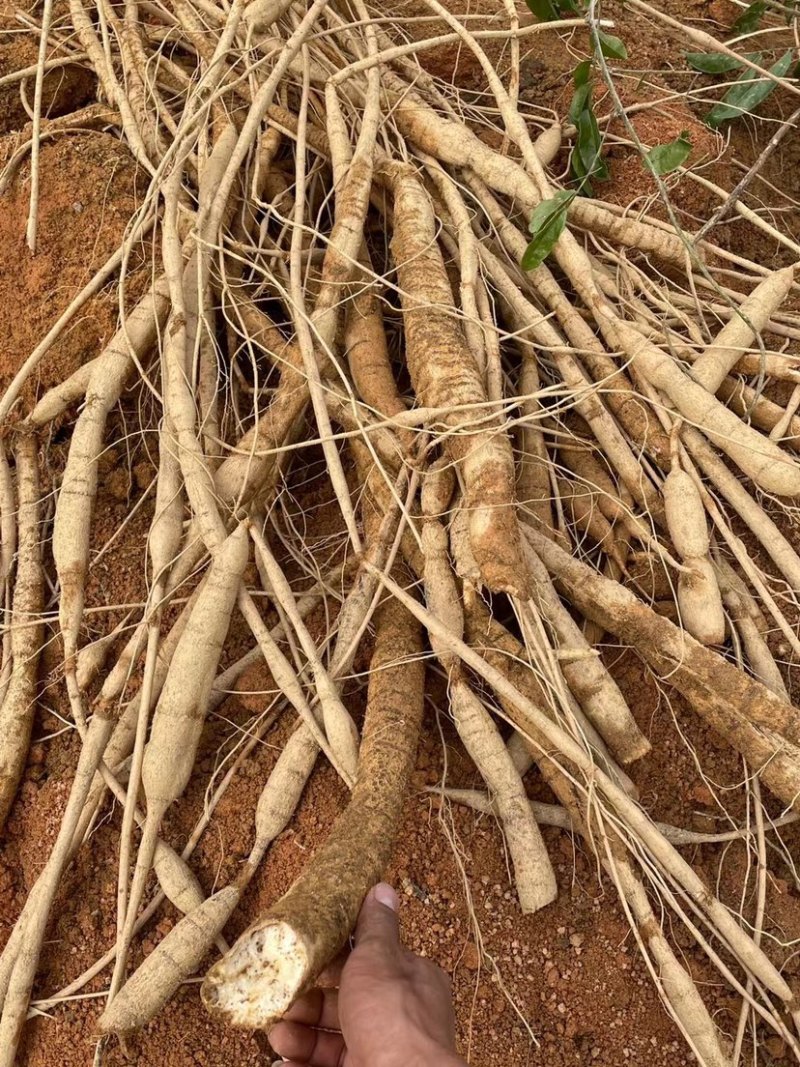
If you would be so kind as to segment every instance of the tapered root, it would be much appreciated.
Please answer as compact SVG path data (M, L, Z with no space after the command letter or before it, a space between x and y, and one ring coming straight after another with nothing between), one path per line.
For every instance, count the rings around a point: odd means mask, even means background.
M421 628L399 603L390 599L379 610L375 651L372 658L368 702L356 784L349 805L335 825L330 836L290 890L271 910L240 937L229 954L211 969L201 990L207 1008L223 1013L236 1025L262 1029L280 1017L339 951L353 927L365 894L382 876L393 845L406 785L415 754L423 707L424 668L419 657L422 651Z

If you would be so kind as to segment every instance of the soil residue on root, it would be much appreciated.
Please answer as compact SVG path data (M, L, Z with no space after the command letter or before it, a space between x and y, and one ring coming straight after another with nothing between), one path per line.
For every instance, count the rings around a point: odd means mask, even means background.
M411 949L436 960L452 976L460 1047L476 1067L505 1063L511 1067L680 1067L693 1061L662 1006L615 894L578 838L550 828L544 831L559 883L559 900L539 916L520 916L496 820L448 804L429 791L445 778L451 786L480 786L445 715L445 692L433 689L395 855L387 875L400 890L403 939ZM25 247L29 171L23 166L0 206L0 389L121 238L145 187L127 150L111 135L87 132L60 136L42 147L39 252L32 258ZM643 804L653 817L707 833L730 828L721 803L735 821L745 822L741 762L665 687L658 685L637 655L608 646L604 655L654 753L630 769ZM44 686L26 776L0 848L0 943L6 938L55 840L77 759L78 738L64 732L64 687L55 676ZM87 607L140 602L144 594L144 540L151 512L147 500L123 528L122 523L148 490L154 471L149 444L126 432L126 415L135 421L135 403L126 399L114 430L121 442L104 457L93 542L95 551L108 546L91 573ZM114 942L119 812L101 818L61 886L36 986L38 998L54 993L95 961ZM143 1032L105 1046L105 1067L213 1067L271 1063L266 1036L235 1031L207 1014L192 981ZM320 762L290 827L276 841L225 934L230 941L289 887L328 832L348 798L334 772ZM256 799L291 725L285 715L240 767L190 863L207 893L235 878L251 846ZM194 779L164 825L168 841L182 848L203 807L207 779L269 701L275 686L264 667L249 672L207 725ZM108 972L91 981L78 999L56 1004L28 1025L19 1060L21 1067L90 1067ZM792 827L782 833L784 849L769 849L765 935L788 980L800 987L800 956L782 947L800 939L800 897L796 873L786 858L800 849L800 834ZM116 327L117 297L111 290L91 300L53 349L26 390L26 402L99 352ZM545 112L563 114L575 57L563 43L542 33L523 48L522 93ZM740 844L685 849L685 856L747 921L755 914L755 878L750 851ZM331 523L333 495L312 451L291 478L308 545L327 553L342 531ZM659 84L672 85L669 67L685 45L611 3L604 9L638 45L629 65L659 71ZM679 923L671 931L722 1032L734 1034L741 1001L724 986ZM714 155L717 139L698 126L697 109L680 102L665 127L659 112L644 112L635 124L642 139L666 140L688 127L699 152ZM638 157L624 149L611 153L612 180L601 193L624 207L653 193ZM465 49L449 45L422 55L432 74L484 92L483 74ZM53 115L83 104L93 90L90 77L72 66L49 78L46 99ZM733 221L718 237L768 266L777 265L774 244ZM671 0L663 8L673 15L729 23L740 9L729 3ZM766 176L791 195L797 194L797 141L788 140L771 161ZM137 965L176 923L178 912L166 904L132 951L131 966ZM18 34L0 48L0 76L35 61L33 40ZM21 130L27 120L15 89L0 94L0 130ZM767 1067L788 1065L788 1051L778 1037L764 1033L759 1054ZM359 719L365 690L358 682L371 650L360 652L345 699ZM735 128L727 156L753 159L752 128ZM534 771L525 782L533 799L554 800ZM677 206L688 216L709 206L695 202L682 184ZM321 636L329 622L323 609L310 619L311 633ZM54 440L51 477L57 479L64 452ZM20 141L16 132L0 143L5 160ZM133 299L149 272L130 278ZM416 0L398 13L420 15ZM249 647L242 628L238 655ZM783 107L778 94L768 108Z

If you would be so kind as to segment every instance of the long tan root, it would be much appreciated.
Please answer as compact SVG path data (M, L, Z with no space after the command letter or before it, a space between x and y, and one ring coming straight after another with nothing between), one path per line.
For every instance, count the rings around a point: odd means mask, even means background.
M408 777L413 762L422 715L424 672L420 628L402 606L390 600L380 608L371 670L367 714L360 753L358 776L351 800L327 840L290 891L240 937L228 955L208 972L202 991L204 1002L210 1010L222 1013L235 1025L263 1028L282 1015L334 957L349 935L366 892L383 874L391 852Z

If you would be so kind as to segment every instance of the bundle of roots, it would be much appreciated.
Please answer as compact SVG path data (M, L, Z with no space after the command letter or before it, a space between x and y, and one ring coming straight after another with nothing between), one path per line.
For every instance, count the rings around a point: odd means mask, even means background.
M768 339L800 337L800 318L783 307L794 286L792 267L772 272L669 224L578 195L548 261L527 273L520 268L530 214L560 188L549 168L563 140L559 126L539 122L518 103L519 44L524 35L569 33L589 53L599 25L591 17L521 25L510 1L505 26L478 29L425 0L437 36L407 40L365 0L235 0L113 5L70 0L68 18L55 20L46 1L40 37L93 67L99 103L55 121L118 131L149 183L123 243L23 363L1 401L0 508L5 619L0 720L0 826L12 807L28 754L49 595L44 575L55 572L64 684L82 748L58 835L0 959L0 1067L14 1064L54 899L71 861L111 793L119 799L118 937L107 955L63 993L112 968L101 1032L118 1034L144 1025L220 945L202 988L205 1004L237 1025L262 1028L281 1016L345 944L365 893L387 867L419 735L427 670L446 678L450 717L486 788L452 798L497 815L507 840L521 911L545 910L558 891L539 825L554 822L580 835L614 884L667 1008L701 1063L723 1067L733 1054L656 915L669 908L727 981L800 1059L794 994L751 931L724 907L677 849L693 837L651 820L624 769L651 748L597 650L606 635L634 650L731 747L791 818L800 796L800 723L765 635L774 631L794 653L800 559L775 520L800 493L798 391L784 410L757 387L770 377L799 381L797 365ZM162 840L162 822L191 779L206 720L244 670L263 659L296 726L265 785L254 816L255 844L237 879L205 899L187 861L220 793L181 857ZM119 404L134 403L159 452L148 552L148 599L117 628L86 642L85 598L101 457ZM328 760L351 792L348 805L295 884L228 949L221 934L272 841L287 825L318 759ZM321 450L341 517L342 551L320 568L280 505L286 480L311 447ZM118 334L71 377L29 401L37 366L94 293L111 281L121 292ZM424 72L419 53L444 41L471 52L485 75L485 96L468 98ZM72 433L47 540L39 470L54 425ZM186 915L132 974L129 949L166 894ZM47 131L38 91L31 136L3 179L31 161L30 245L36 245L39 144ZM341 690L363 640L372 651L366 717L358 727ZM150 288L131 310L122 298L129 261L142 247L154 265ZM233 617L252 631L252 652L220 670ZM536 764L559 806L530 805L521 777ZM320 648L306 620L322 601L337 620ZM503 35L512 52L500 73L484 43ZM144 907L151 870L161 889Z

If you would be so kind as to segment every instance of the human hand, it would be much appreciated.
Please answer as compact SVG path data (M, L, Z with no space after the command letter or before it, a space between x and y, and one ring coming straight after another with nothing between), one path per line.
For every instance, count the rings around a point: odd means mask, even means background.
M398 898L392 887L381 883L368 893L360 913L355 935L355 946L343 968L339 989L316 989L299 999L269 1034L270 1045L292 1067L467 1067L455 1051L455 1024L450 981L434 962L416 956L401 945L397 918Z

